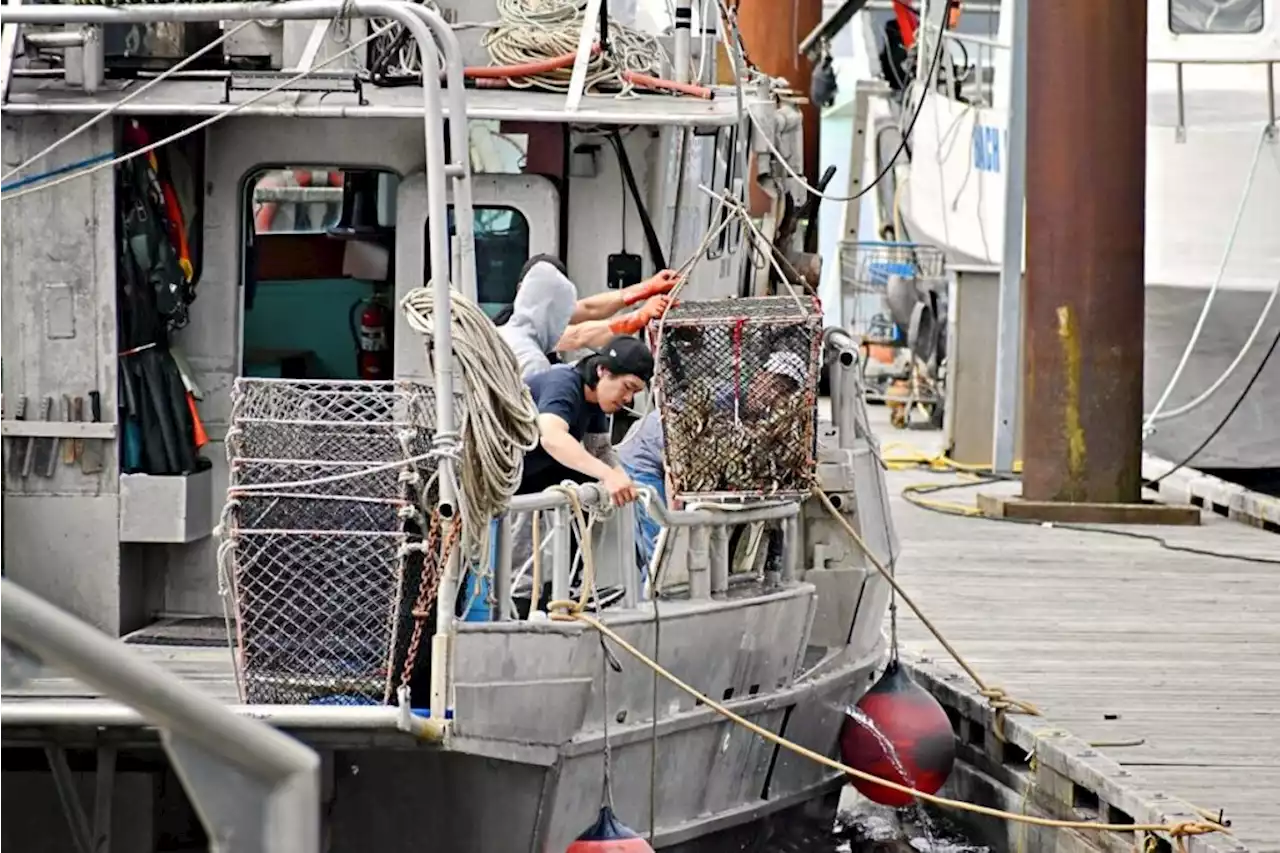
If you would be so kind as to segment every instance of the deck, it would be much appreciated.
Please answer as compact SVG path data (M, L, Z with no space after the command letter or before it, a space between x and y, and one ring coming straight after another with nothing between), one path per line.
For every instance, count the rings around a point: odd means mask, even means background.
M1168 550L1151 541L938 514L911 505L901 493L909 484L959 482L960 477L916 469L890 471L889 484L901 550L898 579L944 634L987 681L1039 706L1045 718L1010 717L1025 730L1065 729L1129 771L1126 784L1140 800L1175 798L1211 812L1223 809L1237 841L1253 853L1280 852L1280 594L1280 565L1208 557ZM1119 528L1162 537L1171 544L1275 560L1280 558L1280 537L1206 511L1199 528ZM940 646L905 609L900 621L904 649L928 659L924 668L959 686L967 681ZM908 452L897 441L928 453L939 448L939 433L894 430L886 425L880 431L889 458ZM1016 484L947 490L930 498L972 505L978 491L1016 493ZM1221 849L1244 849L1220 838Z

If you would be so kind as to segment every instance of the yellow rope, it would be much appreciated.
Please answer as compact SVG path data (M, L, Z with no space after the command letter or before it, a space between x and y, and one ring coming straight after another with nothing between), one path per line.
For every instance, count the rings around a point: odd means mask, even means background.
M548 605L551 619L557 621L578 621L596 630L648 667L657 675L717 713L770 742L824 766L862 780L874 783L934 805L1031 825L1055 828L1136 833L1145 832L1164 832L1176 839L1215 832L1228 834L1225 827L1209 819L1162 824L1119 824L1051 819L1016 813L939 796L859 770L793 742L746 719L687 684L594 617L585 613L586 594L577 600L553 600ZM924 615L823 492L816 488L813 493L868 559L969 675L997 712L997 735L1001 736L1004 714L1010 712L1040 715L1034 705L1008 697L1001 688L987 685ZM590 535L581 540L584 560L584 594L593 583ZM580 505L574 493L569 499L580 522L582 518ZM555 487L570 495L573 489Z
M1002 688L987 683L924 613L834 505L823 491L815 489L813 494L823 505L849 538L939 642L976 685L980 693L996 712L996 735L1004 741L1004 718L1009 713L1020 713L1039 717L1042 713L1035 705L1009 696Z
M579 610L577 602L558 600L550 603L551 619L559 621L578 621L596 630L673 685L712 710L772 743L829 768L860 779L877 784L937 806L1044 827L1119 832L1164 832L1176 838L1215 832L1226 832L1225 828L1211 820L1189 821L1166 824L1119 824L1062 820L1025 815L930 794L854 768L788 740L746 719L687 684L646 655L597 619Z
M531 514L532 556L532 585L529 614L530 618L538 611L542 591L541 540L541 511L535 511Z
M884 443L881 449L881 458L887 469L900 470L922 467L937 471L948 471L978 474L991 472L992 466L957 462L942 451L931 455L908 443L899 441L893 441ZM1015 461L1013 468L1014 473L1020 473L1022 469L1022 461ZM903 451L896 454L890 452L896 449Z

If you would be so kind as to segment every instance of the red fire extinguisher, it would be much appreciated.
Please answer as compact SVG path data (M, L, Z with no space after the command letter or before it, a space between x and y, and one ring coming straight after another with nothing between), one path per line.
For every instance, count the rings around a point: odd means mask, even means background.
M357 360L358 375L361 380L372 381L389 379L391 373L390 312L380 295L376 294L358 302L352 308L353 332L358 351Z

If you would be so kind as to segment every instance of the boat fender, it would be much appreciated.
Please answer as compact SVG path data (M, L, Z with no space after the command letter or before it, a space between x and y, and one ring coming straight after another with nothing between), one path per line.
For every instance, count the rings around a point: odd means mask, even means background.
M882 677L857 703L857 714L846 715L840 740L843 763L857 770L930 794L936 793L949 778L955 761L955 736L945 710L933 696L913 681L896 660L890 663ZM851 783L864 796L881 805L901 807L911 804L913 796L855 777Z
M608 805L603 805L596 822L582 833L567 849L566 853L634 853L653 853L653 849L646 840L619 820Z

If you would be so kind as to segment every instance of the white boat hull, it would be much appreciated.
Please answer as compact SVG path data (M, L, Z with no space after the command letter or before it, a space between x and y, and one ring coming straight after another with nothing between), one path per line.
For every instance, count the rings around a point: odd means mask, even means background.
M1249 190L1231 252L1194 353L1163 409L1171 410L1199 396L1227 369L1248 339L1272 288L1280 279L1280 155L1280 141L1260 141L1266 121L1265 99L1250 89L1187 92L1185 114L1214 124L1177 129L1176 105L1160 85L1165 68L1152 65L1152 91L1149 99L1146 258L1147 297L1145 411L1155 406L1182 355L1219 270L1247 184ZM899 213L905 239L942 246L953 263L999 264L1002 253L1006 113L930 96L915 127L912 163L898 172L902 187ZM1195 468L1280 468L1280 442L1274 441L1276 423L1280 420L1280 358L1269 363L1225 428L1194 460ZM1238 368L1210 401L1186 415L1161 422L1147 443L1147 451L1178 462L1192 453L1212 432L1241 393L1280 326L1280 308L1273 308ZM1244 68L1236 73L1262 73L1259 68Z

